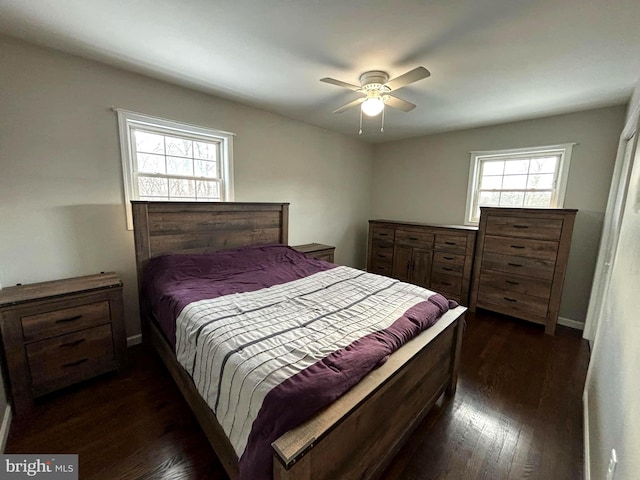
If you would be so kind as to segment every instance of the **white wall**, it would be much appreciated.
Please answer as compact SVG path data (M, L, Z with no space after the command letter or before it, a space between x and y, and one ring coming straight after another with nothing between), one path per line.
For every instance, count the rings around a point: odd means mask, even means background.
M640 470L640 376L637 369L640 364L640 323L638 317L638 295L640 291L640 147L635 154L621 225L619 241L612 267L610 289L605 293L602 316L599 321L585 388L587 437L585 439L589 456L587 467L591 480L605 479L611 450L615 448L619 457L615 480L632 480L638 478ZM627 121L637 127L640 104L640 82L631 101ZM640 134L636 128L636 136Z
M476 150L493 150L577 142L573 152L565 201L565 208L576 208L580 210L577 216L560 312L560 316L580 322L584 322L595 264L619 136L624 123L625 106L607 108L486 127L432 135L378 145L374 152L372 200L372 217L435 223L463 223L464 219L469 169L469 152Z
M337 263L364 267L367 221L369 213L372 146L344 136L222 99L0 36L0 237L0 281L4 286L115 270L125 282L125 310L128 336L139 333L133 236L126 228L117 122L112 106L237 133L234 143L235 191L237 201L290 201L290 244L318 242L335 245Z

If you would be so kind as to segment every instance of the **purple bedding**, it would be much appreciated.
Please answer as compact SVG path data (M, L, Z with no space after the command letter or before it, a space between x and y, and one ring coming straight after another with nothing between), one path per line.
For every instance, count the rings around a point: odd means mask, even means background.
M143 284L143 298L148 302L151 311L170 344L175 348L176 332L175 320L184 307L194 301L216 298L227 294L253 291L302 278L318 272L334 268L335 264L310 258L285 245L267 245L265 246L251 246L219 251L213 254L169 255L152 258L145 269Z
M365 336L334 352L287 379L268 392L253 424L243 454L239 455L240 479L271 479L272 459L271 443L287 431L298 425L343 394L373 369L385 362L392 353L423 330L431 326L449 309L458 305L439 295L428 292L429 297L408 310L387 328ZM167 339L175 348L176 334L176 319L185 306L199 300L218 298L231 293L252 292L271 286L279 285L335 268L333 264L319 260L311 259L285 245L257 246L222 251L207 255L167 255L150 260L143 281L143 295ZM217 408L210 404L213 412Z

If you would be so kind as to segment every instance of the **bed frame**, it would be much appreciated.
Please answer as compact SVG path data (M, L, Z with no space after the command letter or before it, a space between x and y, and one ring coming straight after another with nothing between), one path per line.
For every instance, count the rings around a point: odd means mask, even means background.
M344 478L366 479L379 477L393 457L442 394L452 397L456 389L465 307L459 307L446 313L445 318L392 354L384 365L368 374L364 379L332 404L298 427L286 433L272 444L274 455L273 479L278 480L312 480ZM288 203L239 203L153 202L133 201L134 234L138 279L140 285L144 267L150 258L167 253L202 253L241 246L288 242ZM216 453L231 479L238 479L238 458L213 413L197 391L190 377L177 361L171 347L146 310L145 303L140 297L143 340L155 348L193 411Z

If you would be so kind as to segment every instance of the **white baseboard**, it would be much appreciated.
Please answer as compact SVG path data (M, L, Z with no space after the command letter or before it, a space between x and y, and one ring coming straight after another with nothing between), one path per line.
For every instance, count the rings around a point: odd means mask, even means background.
M7 403L4 413L1 426L0 427L0 452L4 453L9 433L12 418L12 414L11 405Z
M558 317L558 324L579 330L584 330L585 324L582 322L563 317Z
M137 334L129 337L127 337L127 347L130 347L142 343L142 336L141 334Z
M584 435L584 480L590 480L590 441L589 420L588 395L586 389L583 395L583 407L584 411L583 413Z

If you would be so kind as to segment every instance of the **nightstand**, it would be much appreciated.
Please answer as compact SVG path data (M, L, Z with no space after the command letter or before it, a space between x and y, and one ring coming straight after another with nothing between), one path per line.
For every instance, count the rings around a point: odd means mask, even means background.
M122 281L113 273L100 274L5 288L0 291L0 327L2 334L2 343L9 378L8 385L16 415L28 414L35 398L76 383L124 366L126 343L122 295Z
M334 261L334 255L335 247L317 243L313 243L301 245L291 247L299 252L303 253L310 257L321 260L324 260L333 263Z

